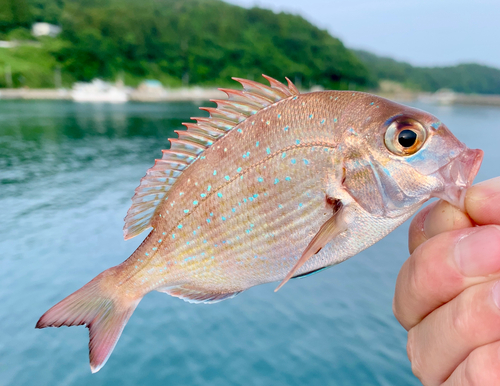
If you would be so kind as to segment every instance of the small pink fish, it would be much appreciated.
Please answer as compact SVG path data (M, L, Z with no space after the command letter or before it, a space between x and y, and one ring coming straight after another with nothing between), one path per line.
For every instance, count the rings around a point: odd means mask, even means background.
M170 140L171 146L147 173L137 189L125 221L124 233L126 240L148 229L153 228L140 247L124 262L103 272L87 284L54 306L41 317L36 327L86 325L89 329L90 341L89 345L91 370L96 373L106 362L130 317L143 296L154 289L191 302L213 303L230 298L253 286L274 281L281 281L279 288L292 277L302 276L342 262L378 241L411 216L431 197L439 197L463 209L466 188L470 186L480 166L483 154L481 150L471 150L457 140L439 120L430 114L366 93L346 91L329 91L300 94L289 80L287 86L267 76L271 86L236 78L244 86L242 91L226 90L229 100L216 100L218 108L203 108L210 113L210 118L195 118L198 123L186 123L187 131L177 131L179 138Z

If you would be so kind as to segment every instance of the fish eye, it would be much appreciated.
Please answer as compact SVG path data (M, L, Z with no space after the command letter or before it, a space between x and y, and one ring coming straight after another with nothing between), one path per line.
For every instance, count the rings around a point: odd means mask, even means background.
M426 139L426 131L422 125L418 121L408 118L403 119L399 119L392 122L386 130L385 139L385 144L389 151L397 155L406 156L416 153L422 146Z

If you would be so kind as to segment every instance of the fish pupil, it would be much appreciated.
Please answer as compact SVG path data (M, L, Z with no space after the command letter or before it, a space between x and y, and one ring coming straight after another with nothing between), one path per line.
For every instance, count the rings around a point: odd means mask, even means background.
M405 148L408 148L414 145L417 139L417 133L411 130L403 130L399 133L398 137L398 141L401 146Z

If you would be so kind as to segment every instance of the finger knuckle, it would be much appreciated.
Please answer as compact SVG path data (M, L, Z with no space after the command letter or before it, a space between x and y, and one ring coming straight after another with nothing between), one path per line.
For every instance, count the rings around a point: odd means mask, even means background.
M490 347L484 347L474 350L468 357L463 364L464 368L463 374L464 382L467 386L498 386L500 383L500 366L496 365L500 356L499 344L495 344L495 351Z
M412 328L408 333L407 350L407 354L409 359L411 363L411 368L414 375L423 382L423 378L425 373L419 352L419 348L418 341L417 337L418 333L416 328Z
M461 294L463 295L456 298L455 301L449 303L450 307L449 308L451 327L453 330L455 336L461 336L470 330L471 320L472 316L471 313L473 312L472 308L467 306L470 303L468 294L465 292Z

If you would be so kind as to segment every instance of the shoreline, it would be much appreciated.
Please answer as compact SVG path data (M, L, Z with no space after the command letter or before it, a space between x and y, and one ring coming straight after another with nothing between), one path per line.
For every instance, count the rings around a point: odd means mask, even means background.
M371 93L390 99L408 102L420 101L427 103L445 105L465 105L500 106L500 95L474 94L462 94L444 90L433 93L429 93L405 91L390 92L376 91L371 91ZM207 101L211 99L226 99L227 97L225 93L215 88L191 87L193 88L164 89L158 92L146 92L138 90L134 90L128 93L128 100L136 102L196 102ZM72 100L71 90L65 89L4 89L0 89L0 100Z

